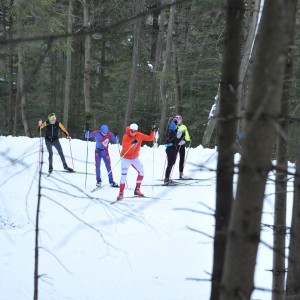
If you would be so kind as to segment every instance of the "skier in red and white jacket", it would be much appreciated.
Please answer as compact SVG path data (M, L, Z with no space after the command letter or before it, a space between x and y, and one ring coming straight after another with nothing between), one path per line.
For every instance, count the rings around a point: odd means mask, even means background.
M152 130L149 136L138 131L138 125L134 123L126 127L126 132L123 137L122 142L122 149L120 154L122 159L121 164L122 174L121 172L120 189L119 194L116 200L121 200L124 196L124 192L125 184L127 176L128 169L131 165L138 173L134 195L139 196L145 196L141 193L140 188L144 175L144 170L143 165L139 158L139 154L142 142L145 141L154 141L155 133L158 129L156 125L152 126Z

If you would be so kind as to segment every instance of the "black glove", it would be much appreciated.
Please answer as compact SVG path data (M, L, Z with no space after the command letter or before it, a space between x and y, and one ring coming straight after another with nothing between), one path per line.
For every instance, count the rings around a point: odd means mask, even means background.
M157 125L153 125L151 129L152 131L157 132L158 130L158 126Z
M138 141L139 140L136 139L132 140L132 144L136 144Z
M86 122L85 127L85 131L89 131L90 127L89 122Z
M118 134L115 130L113 133L116 138L118 135Z

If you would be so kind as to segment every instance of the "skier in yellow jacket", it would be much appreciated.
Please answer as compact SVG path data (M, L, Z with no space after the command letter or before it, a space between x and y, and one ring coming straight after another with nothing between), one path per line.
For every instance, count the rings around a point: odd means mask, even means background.
M177 137L179 140L178 144L179 148L178 149L180 159L179 162L179 178L183 179L184 177L184 173L183 173L185 162L185 153L186 145L190 143L191 141L191 139L186 125L183 124L183 120L181 115L177 114L174 119L177 120Z
M65 134L68 139L72 139L71 138L68 132L61 122L57 121L54 113L50 113L48 117L48 120L44 122L41 120L39 120L38 125L38 130L42 130L44 129L46 130L45 135L45 141L47 149L49 153L49 173L52 173L53 169L53 152L52 147L56 148L57 151L60 157L63 164L64 169L72 173L73 169L69 168L66 162L61 145L59 141L59 137L58 136L59 130L60 130L65 133Z

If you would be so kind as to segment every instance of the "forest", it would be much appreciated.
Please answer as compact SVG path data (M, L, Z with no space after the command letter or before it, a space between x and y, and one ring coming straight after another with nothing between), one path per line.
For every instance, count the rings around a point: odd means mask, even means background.
M0 134L36 136L36 123L40 118L44 120L53 111L68 129L73 137L84 138L82 134L85 122L89 121L94 129L104 123L117 132L123 132L126 124L136 122L144 130L149 131L152 124L160 124L162 134L169 118L178 113L182 114L194 136L194 143L201 143L210 110L213 104L218 88L223 47L224 17L224 4L220 1L205 1L201 4L196 1L176 1L173 6L171 2L157 1L40 1L2 1L1 8L1 73L0 97L3 122L0 127Z
M164 144L164 132L170 118L180 113L193 139L192 146L217 147L218 153L213 270L211 276L211 299L251 299L257 251L260 240L262 207L266 182L270 172L276 173L273 258L273 276L272 299L298 299L300 295L300 260L298 231L300 224L300 196L299 107L299 23L299 3L295 0L229 0L225 1L169 0L102 1L80 0L2 0L0 6L0 58L0 110L1 116L0 135L38 137L36 130L38 119L46 120L48 115L54 112L74 138L84 139L83 132L86 122L96 129L103 124L108 124L111 130L123 134L126 125L136 122L142 131L149 132L153 124L159 124L160 144ZM292 224L286 224L286 199L288 174L294 178ZM233 164L236 151L242 155L238 165ZM237 188L234 192L233 175L238 172ZM295 163L295 172L288 171L288 162Z

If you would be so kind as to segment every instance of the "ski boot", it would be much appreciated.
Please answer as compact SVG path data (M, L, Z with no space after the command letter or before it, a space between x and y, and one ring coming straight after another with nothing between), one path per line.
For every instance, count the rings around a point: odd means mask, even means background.
M144 197L144 194L142 194L139 187L136 187L134 193L135 197L136 196Z
M73 172L73 169L67 166L67 164L65 164L63 165L64 169L65 170L71 172Z

